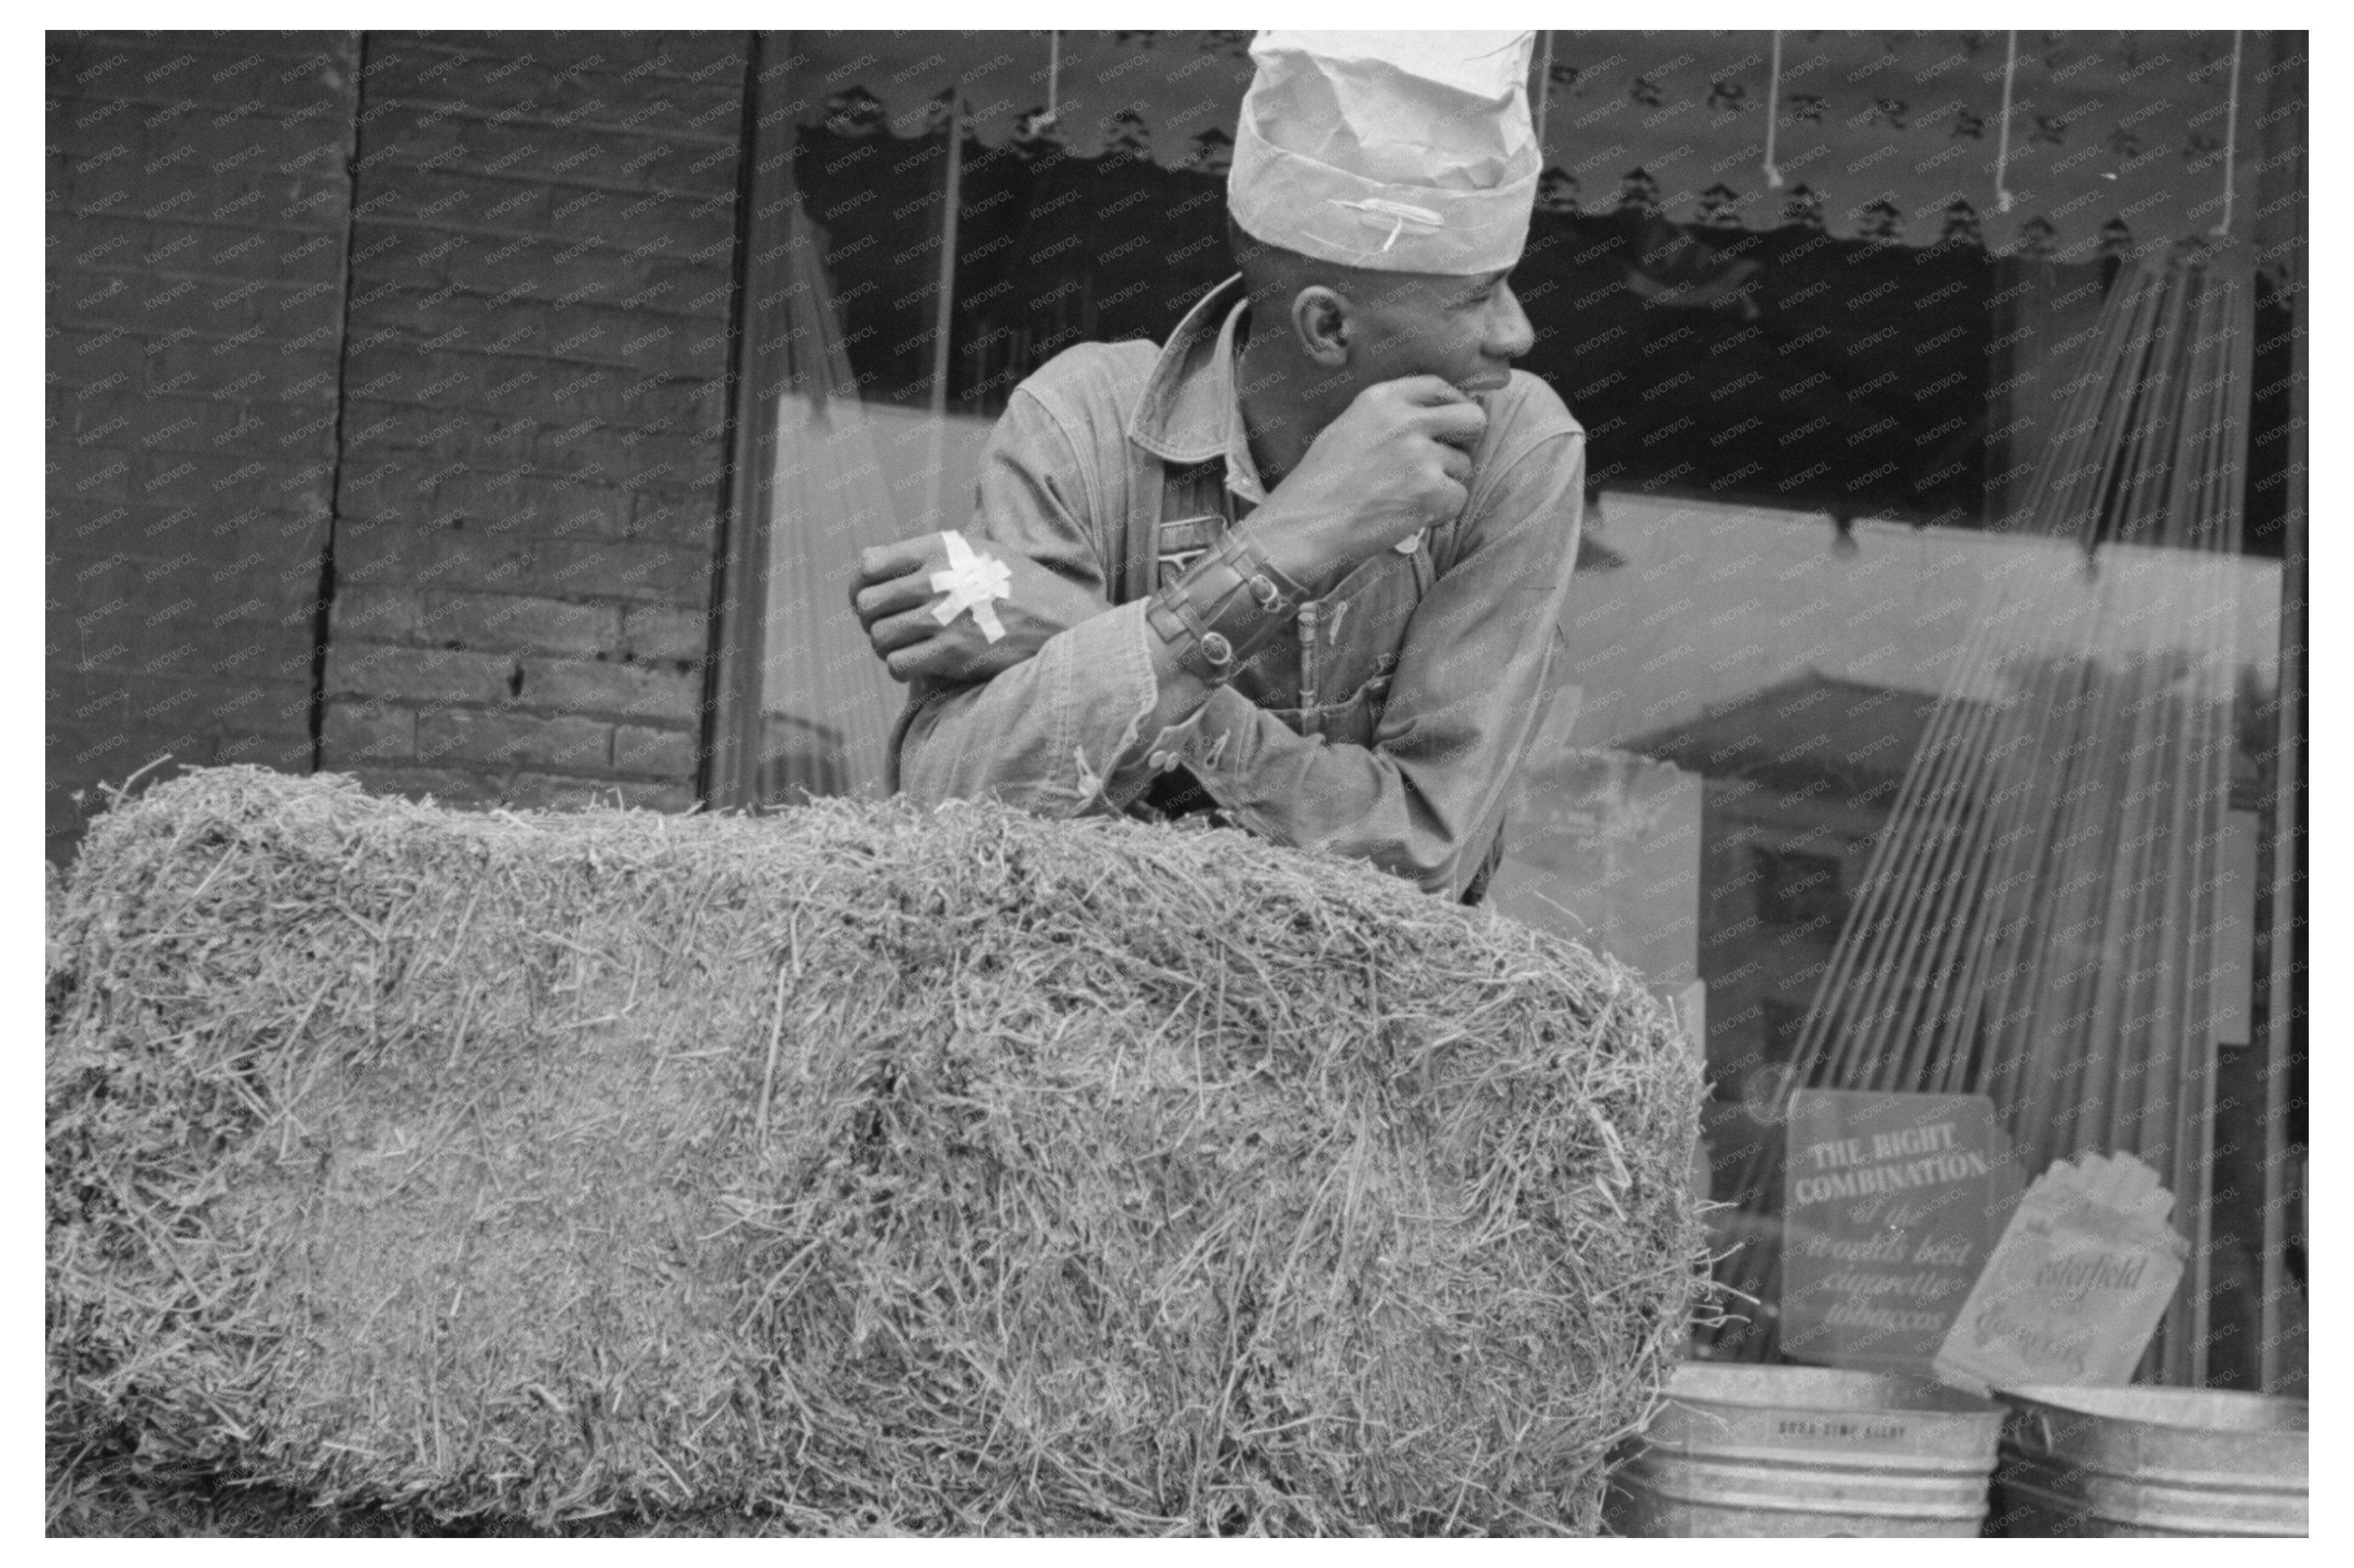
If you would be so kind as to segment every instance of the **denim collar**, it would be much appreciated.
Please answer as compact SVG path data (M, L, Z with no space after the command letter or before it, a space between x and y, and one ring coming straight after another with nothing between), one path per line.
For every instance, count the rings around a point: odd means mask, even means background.
M1195 304L1172 334L1148 381L1128 429L1129 439L1165 461L1185 465L1225 460L1227 487L1255 505L1266 499L1251 454L1235 383L1241 327L1249 302L1239 273L1216 287Z

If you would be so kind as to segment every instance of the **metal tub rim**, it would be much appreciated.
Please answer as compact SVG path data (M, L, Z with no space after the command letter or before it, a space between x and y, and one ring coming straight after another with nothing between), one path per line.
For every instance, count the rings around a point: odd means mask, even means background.
M1924 1379L1884 1371L1691 1361L1678 1366L1641 1443L1613 1476L1628 1520L1680 1534L1974 1534L1984 1513L2003 1409L1994 1402Z
M2309 1529L2308 1407L2303 1400L2235 1391L2139 1386L2100 1388L2036 1385L1998 1391L2010 1412L2005 1421L1997 1477L2006 1508L2062 1533L2207 1535L2306 1535Z

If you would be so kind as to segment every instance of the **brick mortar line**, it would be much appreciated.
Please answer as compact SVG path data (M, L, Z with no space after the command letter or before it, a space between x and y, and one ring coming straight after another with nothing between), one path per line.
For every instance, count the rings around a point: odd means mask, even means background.
M658 387L700 388L719 383L723 376L646 372L644 366L632 364L616 365L541 356L534 361L540 367L576 366L582 369L634 371L646 375ZM419 359L462 355L483 363L532 358L511 348L495 354L452 344L412 356ZM425 408L493 408L487 403L472 403L461 399L446 403L430 403L417 399L386 397L371 391L366 399L371 402ZM649 434L673 433L667 426L628 424L610 428L642 429ZM385 344L370 344L362 352L374 352Z
M233 329L186 329L125 319L58 312L45 314L45 323L58 329L147 340L177 334L175 344L224 342L243 337L256 323ZM635 321L654 317L660 323L683 323L695 328L722 329L725 317L656 311L650 306L613 306L592 301L574 301L567 305L556 299L526 298L514 302L567 309L604 309L628 313ZM559 364L576 363L596 368L638 370L644 368L640 361L572 358L512 348L495 351L499 356L535 358ZM413 334L422 343L440 334L394 323L368 313L360 318L367 332ZM193 279L199 281L261 282L274 287L308 289L316 283L281 283L273 280L224 279L203 274ZM674 381L706 382L722 379L722 374L700 376L682 371L667 377ZM486 354L482 349L452 344L428 352ZM159 271L134 276L181 276ZM382 346L381 340L366 346ZM498 296L475 295L488 300Z
M116 93L99 86L70 84L54 96L61 113L66 106L79 104L119 103L179 111L175 119L238 112L239 107L188 96L163 96L149 89ZM295 110L271 106L264 100L261 107L241 110L239 119L264 118L298 123L318 117L322 111ZM297 84L272 82L272 87L282 91ZM69 124L69 129L80 131L90 128Z
M261 108L239 115L239 122L267 121L284 126L304 125L319 119L317 114L292 114ZM105 127L101 124L89 127L70 126L67 128L71 133L95 140L105 133ZM208 125L197 128L208 134L227 133L232 130L232 125ZM125 122L125 128L144 131L167 130L167 126L150 126L143 121L134 127ZM72 154L68 154L68 166L78 171L80 165ZM145 101L120 99L104 101L129 104L140 103ZM184 115L175 119L189 119L195 116ZM287 170L289 175L305 171Z
M558 297L516 296L506 302L511 305L581 310L603 310L627 315L633 320L717 329L725 323L725 312L691 313L659 309L654 304L621 305L593 299L562 302ZM168 269L102 269L92 267L73 270L80 276L118 276L137 280L184 280L196 283L258 284L261 291L281 290L295 292L316 291L323 279L288 280L175 271ZM104 317L70 313L84 308L76 301L69 313L52 308L44 320L64 330L102 332L120 328L135 337L158 336L177 329L143 323L131 316ZM393 330L428 339L440 334L386 322L373 308L379 302L368 299L362 303L363 318L372 331ZM175 342L211 341L238 336L246 327L230 330L193 328ZM499 301L504 294L454 286L453 292L476 301ZM635 368L635 361L582 360L604 367ZM413 294L422 297L434 291L416 288ZM138 302L127 293L108 296ZM512 354L529 354L523 350L501 350Z
M460 226L439 217L419 218L401 214L387 215L374 211L358 215L361 225L377 228L399 228L444 232L463 232L482 237L513 239L546 238L566 240L578 244L585 241L592 250L620 249L620 242L550 228L522 229L504 228ZM641 188L571 186L573 190L595 188L609 196L642 197L652 195L665 195L684 200L689 193L652 193ZM554 190L557 182L485 174L482 179L525 187ZM696 197L697 205L716 207L724 199L716 193L705 193ZM725 197L726 205L733 206L733 195Z
M360 224L372 228L398 228L425 234L462 235L470 238L491 240L556 240L588 246L582 255L600 255L600 260L611 259L610 253L620 249L618 243L551 230L525 230L466 228L438 221L370 214L361 216ZM726 271L717 261L695 261L684 255L645 251L638 246L618 259L629 263L654 259L705 270Z
M499 537L496 550L480 552L485 555L528 553L538 559L538 546L558 552L567 547L588 555L601 549L650 552L673 565L700 567L700 551L691 543L663 539L516 534ZM649 588L635 596L610 588L575 589L560 579L544 590L529 590L485 579L467 579L482 583L480 592L558 603L573 602L567 595L578 595L581 602L625 607L655 604L693 613L700 606L668 590ZM425 542L468 531L436 527L430 521L394 522L404 530L401 539ZM417 581L410 576L383 586L364 578L355 583L359 588L424 592L447 591L435 580ZM401 552L395 564L407 564L406 552Z
M661 321L725 331L725 313L696 313L658 309L654 303L623 304L597 298L568 300L560 295L519 295L504 290L494 292L455 284L446 286L451 293L487 304L504 302L503 306L527 306L544 309L579 310L601 310L641 319L652 317ZM413 291L413 297L441 292L405 283L397 287ZM370 292L385 285L372 285ZM378 329L389 325L379 322Z
M647 374L649 369L642 361L590 358L539 353L519 346L500 349L471 348L462 344L453 344L428 350L416 355L420 359L461 355L482 361L500 360L530 361L536 366ZM705 387L722 381L722 376L681 372L662 374L661 380L673 387ZM380 340L367 344L364 351L372 354L398 346L391 342ZM657 427L636 427L652 433L663 433ZM433 341L420 334L417 334L419 343Z
M326 45L315 44L305 46L271 42L270 30L226 29L240 37L257 40L251 44L233 46L207 35L212 30L133 30L91 29L77 34L83 43L118 48L128 46L156 49L205 52L239 56L274 56L308 62L328 52Z
M102 279L116 276L135 280L164 279L231 284L240 287L257 283L265 289L310 290L328 279L276 278L240 274L193 272L168 267L90 265L72 267L75 275Z
M633 609L633 605L656 605L692 613L702 608L698 600L650 588L641 596L631 596L615 588L577 588L555 586L541 593L485 584L484 593L500 593L507 598L529 598L556 605L573 603L564 593L579 593L579 602ZM550 546L575 546L585 553L599 546L661 552L672 560L697 560L694 546L667 539L581 539L567 535L516 535L513 544L546 544ZM387 584L377 584L366 576L353 581L353 587L392 593L440 591L439 581L418 581L410 575ZM428 523L413 523L414 535L429 539L459 530L438 530Z
M87 83L68 80L51 97L61 106L72 104L118 103L147 105L158 109L178 109L181 115L222 114L239 107L220 102L237 89L225 84L211 97L168 93L149 84L126 85L123 90L111 90L102 76ZM273 92L283 98L304 87L323 96L325 90L308 80L281 81L273 77L263 86L258 83L249 90L253 96L263 99L263 106L244 111L240 118L269 117L281 120L292 117L296 111L269 105L267 99ZM281 63L306 64L311 56L280 55L268 58ZM320 111L314 111L302 118L314 118Z
M500 415L505 411L485 403L434 403L389 397L378 393L371 393L364 401L370 406L387 408L421 409L444 416L467 411ZM609 422L600 426L599 434L611 435L631 430L641 431L649 436L693 435L692 431L684 432L676 427ZM424 451L441 450L439 447L401 447L389 450ZM505 415L511 418L522 418L518 415Z
M241 236L258 233L310 236L334 232L334 226L317 221L306 227L291 220L233 222L204 216L168 214L153 217L123 215L111 210L72 211L63 204L54 204L52 209L74 217L127 224L164 224L196 229L215 229ZM315 171L322 175L333 175L333 169Z
M446 31L429 32L385 30L382 36L422 54L463 62L512 60L515 56L477 44L450 42ZM668 80L700 85L711 77L727 74L723 70L708 69L701 79L695 73L680 70L659 71L631 67L641 79ZM625 71L575 66L553 73L557 77L580 76L609 77L617 82L625 81ZM578 29L585 32L611 33L617 45L630 40L625 30ZM524 43L533 35L519 30L507 35ZM725 65L733 67L733 57L725 57ZM709 30L716 37L719 30Z
M281 47L228 48L211 41L176 41L161 44L154 37L92 34L87 38L98 53L127 46L150 49L165 48L199 55L194 68L200 68L209 58L230 60L259 57L262 61L304 65L314 61L325 51ZM542 72L542 79L578 81L585 85L610 83L614 90L627 90L644 81L708 91L711 79L683 71L641 71L632 79L619 71L575 67ZM68 77L60 79L52 96L61 101L141 101L165 107L190 101L205 107L204 101L186 95L162 96L149 84L142 83L131 93L108 91L106 72L85 82ZM438 44L426 37L397 40L420 56L462 63L513 61L515 55ZM410 102L405 95L382 101L389 102ZM365 89L366 78L355 78L354 88ZM281 90L297 84L272 80ZM398 36L381 32L377 36L391 39ZM176 40L187 35L169 35Z
M652 298L640 303L620 303L612 299L565 299L562 294L518 294L513 284L496 291L480 282L444 282L439 287L429 287L424 282L397 281L393 278L381 278L366 286L370 303L386 296L385 291L421 298L426 294L461 294L468 299L541 306L561 303L602 311L645 311L680 320L725 320L725 310L707 314L662 308ZM707 265L690 261L696 273L712 273ZM645 294L645 290L636 290L636 294ZM375 279L377 273L364 273ZM618 299L629 299L628 293Z
M527 662L537 665L571 667L580 672L610 671L633 677L652 675L680 683L691 677L696 661L677 656L648 657L586 652L528 641L499 645L461 638L441 637L423 642L395 642L376 634L348 636L341 644L348 660L366 670L375 652L448 654L509 665ZM338 688L334 694L351 700L427 703L448 706L488 705L497 711L569 710L562 701L544 696L432 698L413 694L399 695ZM566 608L605 609L610 606L583 605L522 595L484 596L523 599ZM682 717L666 721L690 725L694 721Z
M267 121L281 126L303 125L323 117L318 110L273 108L266 105L255 109L229 108L196 100L93 94L59 96L58 113L64 114L71 106L115 103L135 108L158 110L179 109L171 122L213 120L235 113L237 122ZM84 125L70 123L63 128L73 133L95 137L106 133L103 124ZM152 115L141 117L134 127L126 120L125 127L144 132L168 128L169 122L149 124ZM201 128L209 132L226 132L232 126L207 124Z
M690 189L658 184L621 185L601 184L558 175L554 176L491 169L479 165L453 164L447 167L434 167L425 164L384 155L369 165L369 171L386 167L445 178L464 178L499 185L545 189L551 193L594 191L608 196L690 200L699 203L716 203L724 199L732 207L737 190L732 184L724 191ZM392 218L371 219L377 222L399 221ZM556 232L547 230L507 232Z
M597 440L608 448L624 440L631 450L646 441L659 440L679 443L669 454L679 460L716 443L716 435L704 430L620 424L586 416L560 421L531 417L527 429L505 439L514 441L535 432L578 431L566 442ZM214 445L208 434L195 438L203 443L191 448L186 445L144 444L143 439L126 431L123 440L102 440L82 446L71 444L73 438L49 443L77 451L192 451L196 455L224 458L254 455L249 435L277 439L266 430L253 431ZM605 478L605 472L570 465L557 466L529 455L533 475L543 474L571 482L595 482L620 488L654 488L697 493L717 480L682 481L658 474L642 481ZM364 445L350 448L355 459L376 467L393 462L408 454L422 461L444 462L460 460L448 455L472 448L377 437ZM157 396L154 413L183 413L200 406L253 408L283 408L300 411L324 406L305 404L257 404L247 399L177 394ZM395 402L377 395L363 400L369 412L357 418L381 418L381 410L440 409L442 406ZM468 472L494 473L525 472L522 461L472 465ZM320 414L314 414L305 423L317 425L286 445L285 453L296 451L299 442L327 433ZM494 408L479 407L472 411L522 422L527 418L505 413ZM453 416L465 411L462 406L447 411ZM58 497L68 502L79 497Z
M507 474L563 484L595 484L608 489L631 492L663 492L674 499L699 499L702 492L719 482L716 477L693 482L658 477L643 480L609 478L606 473L551 467L533 458L529 471L519 464L469 466L467 476ZM367 449L381 455L365 461L373 468L420 466L429 463L443 467L463 461L448 455L460 448L386 443ZM614 439L622 428L604 426L578 439ZM387 514L354 512L349 516L382 517ZM372 407L385 407L381 399L371 399ZM665 435L667 431L650 431L654 435Z
M474 588L446 588L437 582L405 579L387 586L362 580L356 587L392 593L466 592L559 604L575 603L626 607L655 603L692 612L699 607L677 597L650 589L635 595L610 588L557 587L539 591L485 582ZM484 554L536 546L569 547L586 551L598 547L659 552L668 557L699 558L699 547L692 542L658 537L512 532L494 536L495 550ZM346 520L400 529L404 539L430 540L459 532L491 537L487 530L453 530L427 520L354 514Z
M663 480L642 482L611 480L602 476L537 468L526 475L519 469L469 471L465 477L489 480L508 473L544 486L596 486L602 490L625 494L645 494L681 504L702 502L717 479L689 484ZM347 521L380 526L414 523L413 511L355 510L344 514ZM414 454L414 461L402 462L395 477L404 477L409 469L423 470L429 464L445 469L450 463L434 450L404 447L396 450ZM598 535L606 543L669 543L665 536L625 534ZM523 536L541 540L567 540L574 535L531 532Z
M195 228L217 228L226 233L264 233L307 238L334 232L334 227L320 223L303 227L281 221L274 223L257 221L243 225L201 217L180 217L164 213L151 217L142 213L126 214L105 208L84 208L62 203L48 203L46 209L49 216L61 216L82 220L100 220L128 224L171 223Z
M704 207L734 206L735 193L684 190L667 186L610 186L461 168L451 170L427 169L416 164L392 164L394 167L446 177L461 176L496 184L554 191L597 191L603 195L686 201ZM329 231L323 226L305 228L260 222L242 227L218 219L88 206L46 196L44 211L80 219L101 219L121 222L175 222L196 227L244 228L249 231L312 234ZM588 243L598 251L612 248L617 242L555 229L475 228L372 212L358 215L358 221L371 226L392 227L501 238L554 238ZM307 171L320 179L329 178L332 170Z
M725 322L725 312L697 313L659 308L654 302L624 305L594 298L564 302L560 296L514 294L510 289L489 292L482 288L452 283L440 290L429 290L417 284L397 283L388 285L396 294L406 293L412 301L439 295L461 297L470 301L513 306L608 311L639 319L652 317L673 322L720 327ZM372 295L387 284L372 284L368 291ZM372 306L379 302L373 297L366 302Z
M152 328L121 321L61 316L48 318L48 323L62 330L116 335L136 341L162 338L177 330L158 324ZM207 330L191 329L174 340L174 344L226 343L239 336L250 327L216 333ZM270 337L266 328L263 339L246 338L246 342L283 341Z
M733 137L694 129L648 130L643 124L633 126L615 121L585 118L569 119L522 111L472 110L464 100L394 97L381 101L386 104L439 112L443 120L458 120L492 128L524 127L552 132L590 131L610 135L664 141L684 141L708 147L737 148L738 143ZM730 119L737 112L731 109Z
M535 704L528 698L493 703L396 696L338 690L330 694L329 704L354 706L371 705L423 715L452 713L493 718L526 718L546 721L576 719L593 724L621 725L685 735L692 733L694 719L615 707L568 706L559 704Z
M45 211L52 216L61 215L79 219L106 219L121 222L154 223L175 222L208 228L237 228L230 220L209 217L180 217L169 212L161 213L68 203L51 199L45 202ZM283 218L273 224L258 220L245 228L249 231L307 235L333 232L327 226L297 227ZM331 171L318 171L315 176L323 181L331 176Z
M439 596L446 604L451 600L522 600L535 604L578 609L630 609L639 607L643 601L620 599L591 589L540 592L493 587L466 587L446 588L436 585L422 584L379 590L392 596L415 596L421 608L426 595ZM362 633L352 640L356 644L371 645L387 641L380 636Z
M600 544L619 546L690 548L693 542L650 531L589 534L583 530L555 532L536 528L514 534L514 540L540 545ZM412 512L347 512L346 521L381 527L430 528L431 519L419 519ZM671 487L663 497L681 503L703 501L709 485L685 490ZM614 483L604 488L624 493L649 493L654 487ZM420 588L437 591L455 591L432 584L419 584ZM486 586L482 592L512 592L515 590ZM577 590L591 597L610 597L595 590ZM502 544L508 541L508 534L504 530L496 536ZM526 477L541 482L544 475L536 473ZM567 482L576 484L588 482L574 480ZM153 557L164 561L168 556Z

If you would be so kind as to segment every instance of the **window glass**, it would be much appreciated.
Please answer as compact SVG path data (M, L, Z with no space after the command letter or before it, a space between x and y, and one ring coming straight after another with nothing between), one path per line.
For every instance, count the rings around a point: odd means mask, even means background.
M765 636L763 798L881 791L885 745L903 693L869 651L846 599L859 550L964 524L972 503L983 442L1013 387L1054 355L1077 342L1163 337L1194 299L1230 272L1222 187L1235 110L1247 79L1246 34L1191 35L805 32L792 34L788 69L769 90L797 119L795 154L777 178L790 205L793 271L778 310L793 367L779 411Z
M1680 104L1644 60L1695 46L1683 35L1594 35L1555 61L1543 183L1514 287L1538 334L1522 367L1548 380L1586 428L1590 491L1551 714L1518 780L1494 906L1604 948L1636 967L1703 1042L1711 1089L1704 1130L1729 1280L1762 1297L1749 1321L1703 1340L1711 1354L1775 1355L1784 1124L1794 1086L1988 1095L2025 1179L2078 1149L2138 1150L2172 1190L2198 1259L2149 1372L2251 1387L2264 1291L2299 1369L2303 1306L2260 1209L2266 1166L2301 1159L2303 1126L2260 1125L2264 1021L2292 1007L2265 991L2280 616L2285 313L2228 301L2237 336L2160 332L2166 312L2212 321L2228 269L2125 310L2165 245L2092 219L2101 170L2041 132L2028 156L2093 193L2053 219L2024 207L1999 218L1947 192L1826 205L1823 142L1978 138L1986 114L1873 101L1870 125L1841 114L1825 66L1782 146L1786 167L1812 169L1782 203L1741 207L1744 49L1672 65L1708 76L1712 188L1699 191L1683 143L1637 132ZM1023 377L1073 343L1161 338L1230 269L1223 201L1246 34L794 33L787 73L765 90L796 117L794 155L769 175L791 211L790 280L763 322L788 336L791 379L779 422L764 651L765 799L881 791L885 744L903 694L868 650L845 599L858 550L967 522L988 429ZM2199 94L2145 115L2147 142L2224 91L2206 67ZM2213 433L2253 419L2234 490ZM1952 54L1969 35L1920 36L1903 48Z

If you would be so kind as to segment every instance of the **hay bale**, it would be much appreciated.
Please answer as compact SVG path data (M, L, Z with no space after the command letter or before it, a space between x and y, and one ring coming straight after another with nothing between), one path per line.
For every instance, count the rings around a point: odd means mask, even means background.
M352 780L228 768L191 773L118 806L95 823L66 891L48 1054L49 1383L57 1430L133 1435L146 1461L249 1478L317 1500L559 1523L614 1515L753 1514L766 1530L1029 1532L1591 1531L1605 1449L1646 1415L1680 1346L1700 1238L1685 1181L1700 1086L1688 1050L1629 973L1556 938L1430 898L1359 864L1271 849L1231 833L1044 821L992 808L821 805L757 821L624 812L462 814L364 794Z

